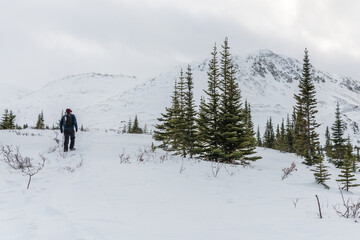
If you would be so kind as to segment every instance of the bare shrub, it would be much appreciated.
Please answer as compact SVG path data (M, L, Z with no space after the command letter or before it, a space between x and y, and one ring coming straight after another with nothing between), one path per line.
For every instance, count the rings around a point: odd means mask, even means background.
M19 147L15 147L15 149L11 146L7 145L5 146L1 146L0 152L3 157L3 161L13 168L14 169L18 170L22 170L28 167L32 167L31 159L28 157L24 157L20 154L19 149Z
M296 208L298 203L298 199L297 198L294 202L293 200L294 207Z
M137 159L138 162L144 162L144 156L145 152L142 152L138 154Z
M29 177L27 187L28 190L33 176L39 172L45 164L46 159L43 155L39 154L42 159L42 165L38 164L35 167L32 163L31 158L22 156L19 150L19 147L14 147L10 146L6 145L8 146L1 146L0 153L2 156L3 161L6 163L11 167L16 170L21 170L21 172Z
M59 134L60 133L56 132L55 133L54 141L59 145L61 142L60 141Z
M349 218L354 218L357 223L357 220L360 216L360 199L357 200L357 202L353 202L353 201L350 197L345 201L342 190L339 186L340 193L342 198L342 205L344 208L345 209L341 210L339 204L337 204L334 206L333 207L336 212L340 217Z
M217 177L218 174L220 170L224 165L223 163L216 162L212 162L211 164L211 168L213 176L216 177Z
M297 171L297 170L295 162L292 162L290 167L286 168L283 168L282 171L283 172L282 179L283 180L289 176L293 171Z
M182 161L182 164L179 171L180 175L186 168L184 166L184 158Z
M129 155L125 155L125 150L123 149L122 153L119 154L120 164L126 163L130 163L130 157Z
M229 175L229 176L233 176L234 173L229 171L226 166L225 164L224 167L226 171Z
M79 168L83 166L84 162L83 156L81 153L80 158L80 162L77 163L76 168Z
M44 154L43 156L40 152L39 155L42 161L42 167L46 166L45 165L46 160L47 160L44 156Z
M63 168L70 173L76 172L75 171L76 169L74 167L66 166Z
M160 163L164 163L166 161L164 160L169 160L169 154L167 153L165 154L160 156Z

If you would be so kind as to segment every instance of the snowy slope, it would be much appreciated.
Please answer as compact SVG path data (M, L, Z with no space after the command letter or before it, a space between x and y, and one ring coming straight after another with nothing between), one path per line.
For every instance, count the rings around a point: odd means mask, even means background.
M132 77L117 75L104 75L92 73L67 77L50 83L37 91L31 93L19 100L15 99L9 103L0 102L0 109L6 107L13 109L18 116L19 124L25 124L34 125L38 115L43 109L46 124L51 125L57 122L63 109L70 107L79 118L79 123L89 128L110 129L108 128L119 129L137 114L141 125L152 129L157 119L170 103L170 96L173 91L174 80L178 79L181 67L185 70L187 66L179 66L168 72L146 81ZM269 50L262 50L240 55L232 55L237 73L237 80L242 91L243 99L247 99L251 105L255 127L259 126L262 131L268 118L272 116L274 125L281 123L282 118L286 119L287 114L291 114L295 102L293 96L298 93L298 83L301 76L302 66L302 61L277 54ZM317 116L320 126L321 138L323 139L326 126L331 126L334 121L336 101L339 101L343 117L347 124L348 132L355 142L360 139L358 123L360 119L359 109L360 101L360 82L348 77L323 72L313 67L313 73L317 94L319 112ZM207 86L207 73L208 59L191 63L195 85L194 92L197 105Z
M31 91L23 88L17 87L15 87L11 85L3 83L0 82L0 104L2 105L6 105L15 100L21 97L25 96L30 93L31 93Z
M77 136L77 151L64 155L55 141L55 132L47 131L23 130L17 133L2 130L0 134L0 143L19 146L22 154L32 157L34 161L39 160L38 154L42 153L47 159L44 168L33 177L29 190L26 190L27 178L20 172L12 169L0 160L0 232L1 240L15 240L22 239L33 240L128 239L171 240L175 239L202 240L216 239L277 240L287 238L294 240L315 239L320 240L353 239L360 234L359 223L355 223L353 219L340 218L332 207L342 202L335 180L338 170L331 167L332 179L329 183L331 189L327 190L315 183L312 174L306 166L300 163L301 159L292 154L284 154L273 150L259 148L258 153L264 158L247 167L229 165L221 167L217 176L213 173L217 166L210 163L167 155L159 149L154 152L149 151L152 140L149 135L132 135L101 131L79 132ZM282 168L290 166L293 161L297 164L297 171L284 180L281 180ZM360 191L358 187L350 193L344 193L345 199L351 198L356 202L360 195ZM319 218L315 194L320 197L323 219ZM124 153L124 157L129 156L130 163L120 163L119 154ZM142 152L144 161L137 160Z
M67 108L71 108L78 118L80 122L87 126L87 121L83 119L83 114L97 104L109 98L118 94L123 93L141 83L143 81L135 77L120 75L113 75L93 73L82 74L70 76L51 82L40 89L24 96L19 99L14 99L13 101L4 103L0 102L0 107L13 109L17 116L17 121L21 124L27 123L31 126L36 123L38 114L43 110L45 123L51 126L57 123L60 118L62 112ZM103 119L96 114L88 117L91 118Z
M272 117L274 125L280 124L283 117L286 122L287 113L291 116L295 103L294 94L298 94L298 86L302 68L302 62L288 57L276 54L268 50L262 50L257 52L233 57L237 72L236 77L242 92L243 100L247 100L252 106L253 119L255 126L259 125L262 130L267 120ZM318 121L321 125L320 132L324 133L326 126L331 126L334 121L336 101L339 101L344 120L348 123L349 134L356 139L360 139L359 130L357 124L360 120L359 108L360 102L360 82L347 77L322 72L314 67L313 72L317 94L319 112L317 116ZM169 72L161 75L123 94L112 98L98 105L95 109L105 106L109 109L124 113L124 120L137 113L150 124L155 124L160 112L164 112L165 107L170 105L170 96L173 91L174 81L180 76L180 66ZM207 73L208 59L202 62L192 63L194 82L194 94L198 105L201 96L205 94L202 90L207 88ZM184 70L187 66L182 66Z

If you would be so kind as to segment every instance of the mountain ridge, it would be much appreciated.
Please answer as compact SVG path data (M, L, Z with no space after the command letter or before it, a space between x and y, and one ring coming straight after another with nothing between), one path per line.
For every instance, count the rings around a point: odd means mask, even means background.
M147 124L150 129L156 124L156 120L170 103L170 97L172 93L175 80L179 78L181 68L186 69L187 64L177 66L169 71L147 80L137 78L133 76L92 73L86 73L66 76L60 80L52 81L40 89L29 94L19 100L13 100L13 104L8 104L8 108L17 108L19 120L31 125L35 121L39 111L44 110L45 122L51 126L60 115L62 109L70 107L78 114L84 125L93 128L122 128L126 122L137 114L141 123ZM295 101L293 95L298 92L298 83L301 77L302 67L302 61L275 53L267 48L250 53L232 56L237 78L243 97L243 101L247 100L251 104L254 124L263 129L268 118L272 117L275 125L280 124L282 119L286 119L287 114L291 114ZM334 119L336 102L339 101L342 113L349 128L351 137L360 139L357 123L360 119L359 107L360 82L353 78L338 74L333 74L322 71L312 66L312 73L317 93L318 107L317 121L322 124L320 128L321 136L327 126L331 126ZM194 96L198 106L200 97L204 95L203 89L207 89L207 71L209 58L201 61L191 63L194 81ZM71 87L60 86L65 82L73 82ZM0 110L7 105L0 101ZM61 98L70 99L61 104ZM49 104L43 104L46 98Z

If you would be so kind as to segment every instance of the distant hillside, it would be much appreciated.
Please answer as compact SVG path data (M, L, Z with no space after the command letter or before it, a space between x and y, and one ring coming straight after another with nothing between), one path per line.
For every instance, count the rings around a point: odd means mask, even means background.
M35 123L38 113L43 109L46 123L50 125L57 122L62 110L71 107L79 118L79 122L90 128L112 128L119 129L138 113L140 125L147 124L151 129L160 115L169 105L175 79L179 78L180 67L187 68L184 65L146 81L134 77L119 75L108 75L92 73L70 76L50 83L38 90L24 96L18 100L14 97L10 104L0 100L0 107L10 107L17 113L19 122L31 124ZM243 100L247 100L251 104L255 128L258 124L262 130L268 118L272 117L274 124L280 124L282 119L292 113L295 102L293 97L298 91L298 83L301 76L302 66L302 61L277 54L269 50L261 50L249 54L233 55L234 64L237 71L236 77L242 92ZM319 112L317 116L320 125L321 137L323 137L326 126L331 126L334 120L336 101L339 101L344 120L346 121L350 136L360 140L358 123L360 119L359 109L360 101L360 82L348 77L323 72L313 67L313 74L317 93L318 107ZM192 63L194 82L194 93L197 105L207 86L207 79L208 59L203 61Z

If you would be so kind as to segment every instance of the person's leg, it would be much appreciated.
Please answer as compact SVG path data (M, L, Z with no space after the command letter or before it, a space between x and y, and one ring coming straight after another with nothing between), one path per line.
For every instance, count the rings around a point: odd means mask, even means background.
M64 130L64 150L65 152L68 151L69 140L70 134L69 130Z
M74 149L75 141L75 131L74 130L70 130L70 141L71 139L70 146L70 150Z

